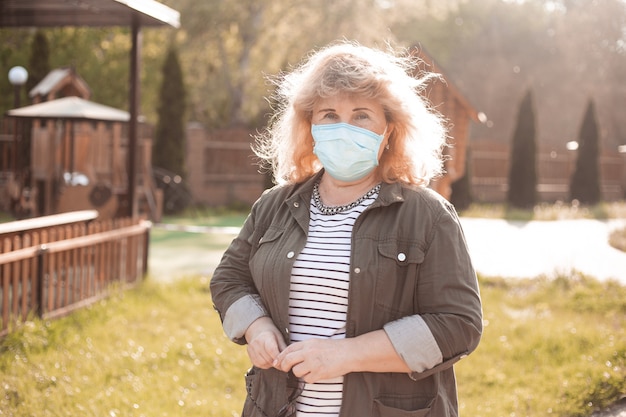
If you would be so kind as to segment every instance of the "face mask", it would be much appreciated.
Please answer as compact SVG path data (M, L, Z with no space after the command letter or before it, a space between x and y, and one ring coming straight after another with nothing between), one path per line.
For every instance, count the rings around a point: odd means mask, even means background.
M378 153L385 134L379 135L369 130L346 123L333 123L335 124L312 125L311 131L315 144L313 152L318 158L327 172L335 179L348 182L355 181L363 178L373 170L378 164Z

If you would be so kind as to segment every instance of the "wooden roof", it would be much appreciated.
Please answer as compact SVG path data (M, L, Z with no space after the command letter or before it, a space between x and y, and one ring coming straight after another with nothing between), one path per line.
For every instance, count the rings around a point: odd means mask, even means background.
M57 99L10 110L5 114L10 117L40 119L90 120L101 121L126 122L130 121L130 116L128 112L97 103L77 97L64 97Z
M411 53L424 63L417 65L419 69L438 74L442 77L442 79L451 95L463 106L473 121L481 121L481 117L479 112L470 102L467 98L458 88L449 76L445 72L435 61L422 46L416 46L411 49ZM423 67L427 65L427 69Z
M36 102L52 99L61 91L69 89L74 90L77 94L70 95L76 95L82 98L89 99L91 95L91 91L85 80L81 77L70 67L52 69L40 82L29 91L29 96ZM71 94L62 94L66 96Z
M180 27L180 13L154 0L4 0L0 0L0 27L43 27L66 26L131 26L134 20L140 26L158 26L169 25L176 28Z

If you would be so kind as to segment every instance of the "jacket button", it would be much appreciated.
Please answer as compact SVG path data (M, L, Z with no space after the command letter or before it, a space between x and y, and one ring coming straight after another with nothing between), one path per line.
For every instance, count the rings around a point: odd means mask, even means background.
M300 206L299 201L298 203L297 201L293 203L293 205L296 209L297 208Z
M397 259L401 262L404 262L406 259L406 254L404 253L400 253L397 255Z
M361 271L362 270L358 267L355 267L354 269L354 273L359 274Z
M295 253L292 251L291 251L287 253L287 258L289 258L290 259L294 257Z

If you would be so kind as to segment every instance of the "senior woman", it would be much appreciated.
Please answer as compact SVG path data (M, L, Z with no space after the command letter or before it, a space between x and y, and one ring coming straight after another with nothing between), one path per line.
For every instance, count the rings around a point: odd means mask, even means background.
M427 77L412 78L412 57L341 41L318 51L292 72L278 79L276 92L279 108L266 133L258 138L256 153L272 167L277 185L258 198L241 231L227 249L211 281L211 294L227 336L236 343L245 344L253 366L246 375L247 396L242 416L353 416L458 416L454 363L476 349L482 332L482 309L476 277L456 211L447 201L427 187L430 180L442 173L442 152L447 140L442 118L420 97Z

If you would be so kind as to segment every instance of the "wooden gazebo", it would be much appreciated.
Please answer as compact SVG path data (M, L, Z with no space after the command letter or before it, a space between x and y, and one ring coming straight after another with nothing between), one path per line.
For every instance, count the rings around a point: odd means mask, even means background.
M141 27L150 26L154 27L169 26L176 28L180 27L180 13L154 0L81 0L80 5L66 0L0 0L0 27L48 27L71 26L107 27L116 26L126 26L131 28L132 47L130 57L128 141L128 174L129 194L128 215L135 217L137 213L137 160L139 128L139 84L141 43L140 38Z
M98 210L100 219L124 217L127 210L129 188L127 168L128 140L126 127L130 117L128 112L93 102L77 96L66 96L11 110L7 113L8 117L22 119L31 123L31 164L26 170L30 182L23 187L29 191L30 200L21 203L21 208L36 216L56 214L76 210ZM146 214L152 220L159 220L162 212L162 194L152 180L150 128L141 123L141 133L138 145L139 169L137 173L139 210L141 214ZM71 91L77 88L67 87Z

